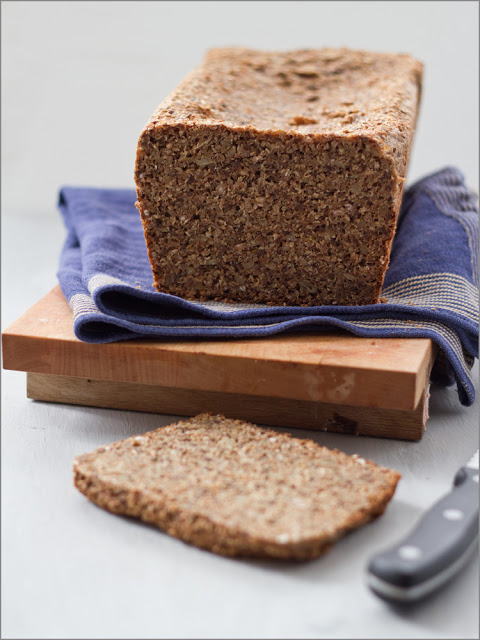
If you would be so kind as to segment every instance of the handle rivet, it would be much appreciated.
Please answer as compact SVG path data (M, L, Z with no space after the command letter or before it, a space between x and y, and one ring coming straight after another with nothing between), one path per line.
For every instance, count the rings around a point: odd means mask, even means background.
M398 555L404 559L409 560L414 560L422 556L422 550L418 547L411 545L403 545L398 550Z
M445 509L442 514L444 518L448 520L455 521L461 520L464 516L464 514L461 510L455 509Z

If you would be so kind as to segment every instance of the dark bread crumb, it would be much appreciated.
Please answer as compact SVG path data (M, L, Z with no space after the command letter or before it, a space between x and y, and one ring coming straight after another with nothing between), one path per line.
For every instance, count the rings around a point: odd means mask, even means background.
M310 440L301 440L244 422L215 415L203 414L194 418L117 442L76 458L74 465L74 480L76 487L97 505L114 513L136 517L156 525L171 535L197 546L227 556L264 556L301 560L311 559L327 551L335 541L346 533L380 515L393 495L400 475L366 460L322 447Z
M410 56L335 49L265 52L236 48L211 50L202 65L193 71L157 109L139 138L135 175L140 213L157 290L191 299L283 305L365 304L378 302L393 239L420 94L422 65Z

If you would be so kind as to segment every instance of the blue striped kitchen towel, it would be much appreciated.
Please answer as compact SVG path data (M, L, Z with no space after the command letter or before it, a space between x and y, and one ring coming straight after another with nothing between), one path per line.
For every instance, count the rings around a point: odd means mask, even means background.
M448 167L421 180L406 190L382 295L387 302L366 306L277 307L194 302L154 291L152 287L153 278L147 254L140 217L134 205L136 198L134 190L65 187L61 190L59 206L67 226L67 237L61 256L58 277L62 290L72 309L75 336L82 341L101 343L143 337L180 337L216 338L263 337L282 332L340 329L359 336L430 338L441 347L432 372L432 380L441 384L457 384L460 401L467 406L474 402L475 392L470 370L478 351L478 200L466 187L463 176L457 169Z

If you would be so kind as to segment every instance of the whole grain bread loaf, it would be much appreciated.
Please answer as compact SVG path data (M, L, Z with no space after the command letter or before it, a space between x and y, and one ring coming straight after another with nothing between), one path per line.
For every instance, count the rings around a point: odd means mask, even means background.
M307 560L324 553L341 536L381 514L394 493L400 474L366 460L322 447L310 440L303 440L218 415L202 414L194 418L117 442L76 458L74 465L75 486L94 503L114 513L136 517L158 526L169 534L199 547L228 556L268 556L287 559Z
M338 49L267 52L238 48L212 49L201 64L161 103L139 137L135 173L138 202L156 289L190 299L285 305L365 304L378 302L393 240L420 95L422 65L410 56Z

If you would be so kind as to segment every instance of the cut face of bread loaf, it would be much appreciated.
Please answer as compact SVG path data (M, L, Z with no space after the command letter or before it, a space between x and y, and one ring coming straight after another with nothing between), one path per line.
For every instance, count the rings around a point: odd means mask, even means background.
M335 49L268 52L236 48L211 50L203 61L158 108L139 137L135 175L139 207L156 290L194 300L213 300L280 305L361 305L377 302L389 260L419 102L422 65L410 56Z
M363 459L319 446L312 441L298 439L247 423L214 415L203 414L191 419L117 442L76 458L74 466L74 480L76 487L97 505L114 513L136 517L158 526L169 534L199 547L228 556L272 557L301 560L311 559L325 552L337 539L381 514L392 497L401 475Z

